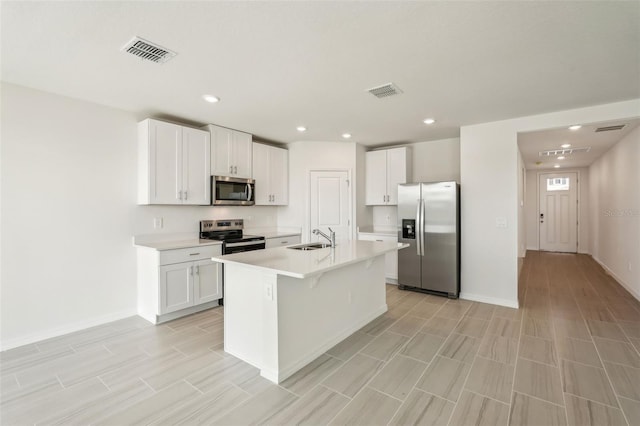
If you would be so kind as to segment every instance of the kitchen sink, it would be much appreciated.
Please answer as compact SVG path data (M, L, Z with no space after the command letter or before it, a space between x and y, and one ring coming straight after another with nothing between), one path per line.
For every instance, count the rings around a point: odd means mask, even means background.
M311 250L315 250L330 247L330 244L326 243L307 243L309 244L304 244L292 246L287 247L287 248L297 250L304 250L306 251Z

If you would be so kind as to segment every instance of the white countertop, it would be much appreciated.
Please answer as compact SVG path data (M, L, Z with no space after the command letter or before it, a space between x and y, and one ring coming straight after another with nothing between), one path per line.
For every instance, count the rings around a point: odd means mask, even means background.
M213 257L212 260L224 263L248 266L279 274L302 279L331 270L379 256L389 252L408 247L408 245L391 242L365 241L346 241L338 243L336 247L305 251L281 247L265 250L260 250Z
M213 245L219 245L223 243L220 241L209 240L205 242L201 242L198 238L195 239L189 239L177 241L159 241L151 242L153 241L143 242L135 242L134 245L140 247L150 248L161 251L168 250L185 248L192 247L197 247Z
M153 235L142 235L134 236L133 241L133 245L137 247L149 248L161 251L168 250L222 244L222 242L213 240L209 241L201 242L198 237L198 233L183 233L181 234ZM264 236L266 239L301 235L299 228L249 228L244 230L244 234L249 235Z

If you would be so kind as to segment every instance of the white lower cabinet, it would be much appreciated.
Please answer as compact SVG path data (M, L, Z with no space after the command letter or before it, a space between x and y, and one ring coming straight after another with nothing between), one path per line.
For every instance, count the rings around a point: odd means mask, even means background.
M138 311L139 315L155 324L183 316L217 305L217 301L223 297L222 285L223 281L221 264L211 261L210 257L221 254L221 245L202 246L160 251L148 248L138 248Z
M165 314L187 308L193 305L193 291L192 268L191 263L168 265L160 267L160 299L159 314Z
M267 238L266 241L265 248L281 247L295 244L299 244L301 241L301 237L299 234L297 235L282 237Z
M393 251L385 255L385 276L388 280L392 280L392 282L397 283L398 275L398 258L397 251ZM358 240L373 241L398 242L397 236L384 234L368 233L359 233Z

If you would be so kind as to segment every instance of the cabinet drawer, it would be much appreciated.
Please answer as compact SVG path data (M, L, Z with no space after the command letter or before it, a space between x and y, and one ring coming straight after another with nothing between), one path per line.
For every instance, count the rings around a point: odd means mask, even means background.
M388 235L372 234L361 233L357 236L359 240L370 241L380 241L397 242L397 236Z
M266 248L280 247L295 244L301 243L301 235L295 235L293 236L270 238L266 239Z
M199 246L188 248L160 251L160 265L164 265L198 260L207 259L215 255L220 255L222 251L221 245L208 245L204 246Z

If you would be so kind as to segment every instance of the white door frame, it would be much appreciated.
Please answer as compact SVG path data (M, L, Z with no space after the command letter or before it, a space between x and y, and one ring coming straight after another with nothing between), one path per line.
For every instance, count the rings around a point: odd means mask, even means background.
M349 192L349 216L351 240L356 240L355 225L354 210L353 206L354 202L354 183L352 177L352 170L348 168L320 168L318 169L308 169L306 175L306 186L307 190L306 199L305 218L303 223L302 232L303 242L310 242L311 230L310 226L311 218L311 176L312 172L347 172L349 186L348 184Z
M538 171L536 176L537 180L536 186L537 190L536 203L536 227L537 249L540 250L540 191L540 176L544 174L572 173L576 173L577 178L576 197L577 202L576 207L577 228L576 231L576 253L579 253L580 233L580 228L581 224L580 215L582 207L580 198L582 181L580 171L576 169L568 169L564 170L552 169L546 170Z

